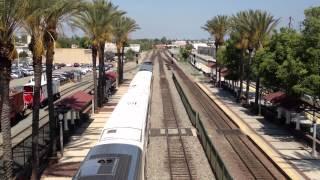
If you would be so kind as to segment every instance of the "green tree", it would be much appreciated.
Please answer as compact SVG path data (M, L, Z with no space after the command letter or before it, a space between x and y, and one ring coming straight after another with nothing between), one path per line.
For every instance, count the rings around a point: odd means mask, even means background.
M241 56L241 52L242 50L237 48L236 46L235 39L231 38L228 40L227 40L225 44L226 44L225 48L221 48L217 55L217 56L220 60L222 65L228 69L228 73L225 77L225 79L231 80L233 81L237 81L240 79L241 69L241 65L240 65L242 57Z
M135 57L136 52L131 49L129 49L125 54L125 56L128 62L129 61L133 61Z
M114 20L113 27L113 36L116 44L118 59L118 79L119 83L122 83L123 79L123 56L121 56L121 54L123 55L124 53L124 48L128 41L129 35L131 33L139 29L140 29L137 23L132 19L128 17L122 16Z
M10 116L10 112L9 89L11 69L11 65L17 54L15 49L14 42L14 34L21 22L23 15L23 9L25 5L23 0L13 0L9 1L3 0L5 1L0 1L0 88L0 117L3 140L3 153L4 175L4 179L12 179L13 167L11 135Z
M39 179L39 121L40 99L41 78L42 74L42 55L44 55L44 48L43 39L45 30L44 23L44 16L43 16L46 11L48 7L46 1L36 0L27 0L27 6L24 11L26 15L24 21L24 27L31 36L31 43L29 44L29 48L32 53L33 57L32 56L33 61L34 73L34 87L33 106L32 129L32 174L31 179L35 180Z
M193 48L194 47L190 44L188 44L184 47L182 47L179 49L179 53L182 59L185 60L189 57Z
M122 12L117 12L117 7L110 2L102 0L98 0L91 3L89 2L84 4L84 9L77 15L72 19L71 25L80 29L89 37L91 42L93 71L94 87L95 94L94 97L94 104L95 110L98 105L98 101L101 107L104 97L103 92L101 84L102 84L101 80L104 75L104 52L104 45L106 40L110 39L111 35L112 26L111 21L116 17L124 13ZM99 77L100 81L99 92L97 86L96 61L98 53L99 51Z
M251 71L252 60L254 56L255 51L259 50L259 49L264 47L266 41L269 37L272 31L278 23L279 19L275 19L272 15L264 11L256 10L250 10L246 11L239 12L235 17L234 16L237 28L241 33L245 33L247 37L248 41L249 60L247 64L247 78L246 97L249 97L249 91ZM257 75L256 86L256 99L255 104L257 105L258 101L260 85L260 75ZM249 98L247 98L247 105L249 102Z
M166 37L162 37L161 40L160 40L162 44L167 44L167 38Z
M262 79L264 85L274 90L278 90L282 89L289 94L293 94L292 87L302 81L307 72L305 64L300 60L300 53L302 36L294 30L287 28L281 28L279 33L276 31L271 38L270 42L264 52L265 55L262 54L263 58L259 67Z
M314 7L306 9L304 13L305 13L305 18L303 22L304 28L302 32L303 40L301 41L302 47L303 47L299 53L301 53L301 59L306 65L307 63L307 69L310 75L311 74L315 74L319 73L317 68L320 57L320 6L316 7Z
M237 24L237 18L235 17L233 17L231 22L232 30L230 37L231 43L234 44L235 48L239 50L239 75L240 85L237 100L239 103L241 96L242 98L243 90L243 86L244 70L245 58L245 53L248 48L248 38L246 32L242 32L242 30L238 28Z
M223 45L224 41L224 39L230 28L230 24L229 17L225 15L219 15L207 21L207 23L201 28L203 29L210 33L214 38L215 39L215 43L216 52L218 52L220 46ZM221 67L218 68L219 65L220 66L218 61L216 57L216 79L220 82L218 83L220 86L221 82ZM219 81L218 78L218 70L219 68Z
M77 10L80 6L79 1L77 0L52 0L48 2L48 8L44 14L45 22L45 31L43 41L44 39L44 43L46 50L46 73L47 81L48 103L49 116L50 134L50 148L49 148L51 156L56 156L56 132L55 134L56 124L54 112L54 99L52 85L52 76L53 66L55 42L57 39L58 34L57 32L57 28L64 18Z

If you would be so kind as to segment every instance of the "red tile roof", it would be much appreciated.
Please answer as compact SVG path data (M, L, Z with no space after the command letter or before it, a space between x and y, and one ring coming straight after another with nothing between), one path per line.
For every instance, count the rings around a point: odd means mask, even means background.
M113 71L107 71L106 73L106 77L107 77L111 79L116 79L117 77L117 72Z
M266 95L264 98L265 100L270 102L273 103L278 103L282 101L280 100L283 100L286 96L287 95L283 92L280 91L272 93Z

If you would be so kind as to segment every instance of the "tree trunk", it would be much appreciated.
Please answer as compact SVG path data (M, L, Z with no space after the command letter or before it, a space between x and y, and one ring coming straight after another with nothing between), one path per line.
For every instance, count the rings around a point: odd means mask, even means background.
M121 80L121 74L120 76L121 72L121 56L120 52L121 52L120 48L117 48L118 61L117 64L118 80L118 83L121 84L122 83Z
M124 46L122 46L122 52L121 57L122 55L121 62L121 80L123 83L124 77Z
M33 59L34 73L34 79L35 83L34 87L33 104L33 108L32 129L32 174L31 179L34 180L38 180L39 178L39 147L38 143L39 139L39 120L40 100L40 90L41 86L42 66L42 57L35 57L34 55Z
M219 68L219 86L221 89L221 65Z
M240 99L242 95L243 91L243 81L244 67L243 58L244 56L242 55L240 59L240 78L239 76L240 80L240 87L237 99L238 101L239 103L240 101Z
M217 44L215 44L216 48L216 56L215 54L216 58L215 57L216 61L216 68L215 66L216 72L216 82L218 85L219 88L220 86L220 81L218 79L218 62L217 55L219 47L219 45Z
M94 109L98 108L97 107L98 101L98 96L97 81L96 63L97 53L97 47L93 45L92 46L92 60L93 68L92 66L93 74L94 90Z
M49 157L56 157L56 123L54 113L54 98L52 86L53 82L52 81L53 61L54 55L54 43L52 40L45 42L47 43L46 60L46 71L47 85L48 101L49 121L50 136L49 153Z
M255 100L255 107L257 111L258 109L259 98L260 90L260 78L258 73L256 81L256 85Z
M10 108L9 91L9 87L11 76L10 78L11 70L11 62L9 59L5 58L1 58L0 61L0 110L1 124L3 143L3 157L4 173L4 178L7 179L12 179L13 171L13 161L12 150L11 133L10 112L11 106Z
M103 106L104 100L104 93L103 86L104 82L103 84L105 74L104 69L104 43L100 43L98 48L99 62L99 76L98 85L98 89L99 93L98 91L99 96L98 99L99 99L98 106L101 107Z
M248 106L249 102L249 95L250 79L251 68L252 56L253 50L249 50L249 61L247 65L247 73L246 88L246 103Z

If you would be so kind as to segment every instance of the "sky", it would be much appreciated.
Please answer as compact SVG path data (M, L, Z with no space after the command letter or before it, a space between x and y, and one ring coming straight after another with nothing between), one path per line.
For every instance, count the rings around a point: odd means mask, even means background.
M170 39L205 39L209 38L209 34L200 28L206 23L206 21L217 15L223 14L228 15L232 15L242 10L255 9L259 9L267 11L277 18L280 18L280 23L277 27L288 26L290 15L293 19L293 27L299 29L299 24L304 18L304 9L314 6L320 6L320 0L111 0L114 4L119 6L119 9L126 11L128 16L136 20L141 29L131 34L131 38L135 39L142 38L157 38L166 37Z

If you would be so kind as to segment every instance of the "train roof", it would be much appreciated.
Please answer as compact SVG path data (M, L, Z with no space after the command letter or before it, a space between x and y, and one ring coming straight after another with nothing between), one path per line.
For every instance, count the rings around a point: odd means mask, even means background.
M153 70L153 65L147 64L141 64L140 67L139 71L148 71L152 72Z
M146 60L141 64L152 65L153 65L153 62L149 59L147 60Z
M105 144L99 145L91 149L83 162L80 167L77 173L73 179L76 180L106 180L129 179L138 179L140 171L138 167L141 160L142 152L139 148L131 145L123 144Z
M129 92L131 91L135 91L137 93L149 93L150 91L151 82L152 78L152 72L148 71L139 71L136 75L131 82L129 86Z
M142 134L143 134L144 129L147 117L148 109L149 98L149 94L138 94L129 92L123 96L118 104L114 110L111 116L105 126L101 134L100 139L98 144L113 143L118 143L131 144L142 148L144 138Z

